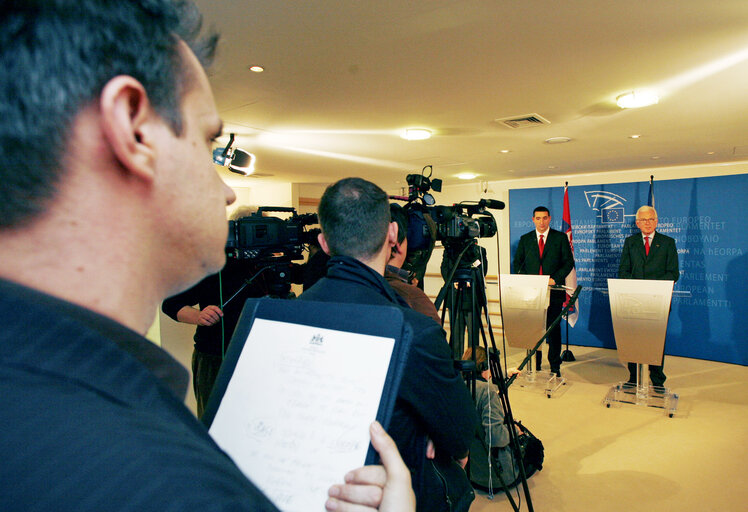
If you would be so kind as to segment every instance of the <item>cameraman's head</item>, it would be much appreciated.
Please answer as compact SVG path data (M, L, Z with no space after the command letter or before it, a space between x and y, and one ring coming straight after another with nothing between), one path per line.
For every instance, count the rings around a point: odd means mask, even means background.
M324 251L333 256L347 256L360 260L383 274L385 265L390 255L390 247L396 243L397 231L396 225L390 222L390 212L387 194L375 184L359 178L346 178L335 183L327 188L320 201L318 212L322 233L319 237L320 244Z
M487 353L485 348L479 345L475 347L475 360L477 373L485 380L489 380L491 377ZM461 358L468 361L473 359L473 351L471 347L468 347Z
M407 252L408 242L406 237L408 228L408 215L404 208L399 204L393 203L390 206L391 221L397 225L397 243L392 246L390 258L388 264L401 269L407 257Z

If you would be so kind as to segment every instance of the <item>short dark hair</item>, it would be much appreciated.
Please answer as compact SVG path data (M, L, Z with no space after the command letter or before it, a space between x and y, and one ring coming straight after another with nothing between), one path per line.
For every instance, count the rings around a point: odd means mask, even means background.
M170 125L176 135L182 131L181 99L192 78L183 66L178 43L182 39L205 66L212 60L218 38L215 34L198 41L202 21L198 10L191 2L178 0L4 0L0 22L0 117L0 228L16 226L43 211L54 195L65 170L64 157L71 128L79 111L96 101L106 83L118 74L132 76L144 86L152 106Z
M398 244L402 243L405 239L407 235L408 225L408 215L405 209L399 204L393 202L390 206L391 222L395 222L398 227L398 233L397 240Z
M483 372L489 368L488 361L487 353L485 348L479 345L475 345L475 358L476 368L479 372ZM472 347L467 347L462 357L462 360L473 360L473 351Z
M543 206L537 206L533 211L533 217L535 216L537 212L544 212L549 214L550 217L550 212L547 207Z
M332 256L343 255L359 259L367 259L375 255L383 246L390 221L390 212L387 194L376 185L360 178L345 178L327 187L320 201L318 212L321 228Z

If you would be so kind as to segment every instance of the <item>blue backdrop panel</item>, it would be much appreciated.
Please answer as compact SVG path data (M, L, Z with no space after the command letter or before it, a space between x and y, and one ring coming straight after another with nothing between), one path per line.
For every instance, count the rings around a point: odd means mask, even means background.
M676 239L681 275L675 286L666 344L666 354L740 364L748 364L748 234L743 216L748 192L748 174L730 176L654 181L655 206L659 217L658 231ZM636 210L647 203L649 182L640 182L568 187L578 283L584 287L579 300L580 319L570 333L571 343L576 345L615 348L607 289L607 278L616 277L624 238L639 231L635 225ZM531 219L533 209L539 205L546 205L552 213L552 228L560 230L563 208L563 187L509 190L510 237L512 258L521 235L534 229Z

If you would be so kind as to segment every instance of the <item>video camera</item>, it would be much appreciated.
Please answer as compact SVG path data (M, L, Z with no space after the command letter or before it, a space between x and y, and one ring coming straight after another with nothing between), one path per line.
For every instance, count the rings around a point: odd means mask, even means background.
M286 262L303 259L303 251L304 245L314 242L314 234L306 231L305 227L318 222L317 214L297 214L295 209L290 207L260 207L257 211L249 216L229 221L229 232L226 247L226 253L228 257L240 260L252 260L259 263L266 262ZM291 213L290 217L286 219L262 215L265 212L284 212Z
M435 206L429 209L437 227L437 234L436 239L448 243L454 240L461 240L477 238L492 237L497 233L497 225L494 217L485 212L485 207L503 209L503 203L499 201L482 199L476 204L467 204L461 203L450 206Z
M408 197L392 196L390 198L407 201L404 208L408 213L408 246L414 250L426 249L436 241L450 242L454 240L464 240L482 237L493 237L497 232L497 226L494 217L485 209L503 209L506 205L499 200L483 199L474 204L461 203L450 206L434 206L435 201L429 190L441 191L442 181L438 179L431 179L433 169L430 164L423 168L421 175L415 174L407 175L406 180L409 186L409 193Z
M407 197L391 196L392 199L407 201L404 208L408 215L408 257L402 267L414 273L421 283L425 272L425 268L433 250L436 241L441 241L446 250L445 257L450 261L466 245L471 244L476 238L491 237L497 233L497 225L495 219L486 209L503 209L506 204L497 200L485 199L469 204L465 202L448 206L434 206L435 201L429 190L441 192L442 180L430 178L434 170L430 164L422 169L421 175L411 174L406 177L409 188ZM466 255L472 257L473 253L480 254L475 250Z

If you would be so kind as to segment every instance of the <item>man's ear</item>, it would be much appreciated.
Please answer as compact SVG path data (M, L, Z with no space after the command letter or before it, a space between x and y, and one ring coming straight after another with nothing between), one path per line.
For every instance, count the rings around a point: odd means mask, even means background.
M112 78L104 87L100 96L100 110L102 130L112 152L125 169L142 179L150 181L155 175L156 152L152 142L156 122L165 123L153 110L143 85L133 77L122 75Z
M328 255L330 255L330 251L326 240L322 232L317 235L317 239L319 243L322 250Z
M387 238L387 242L390 247L393 247L397 245L398 231L398 226L397 222L390 222L388 229Z

